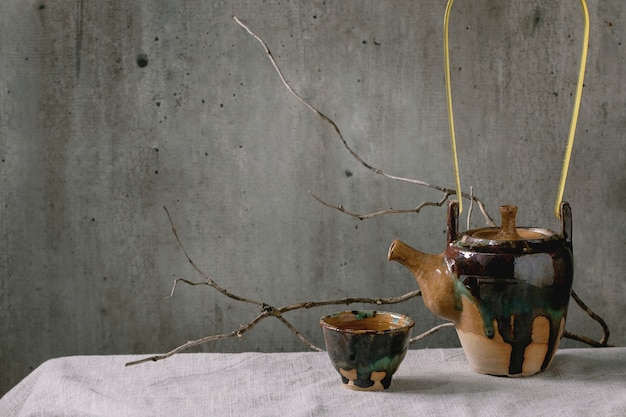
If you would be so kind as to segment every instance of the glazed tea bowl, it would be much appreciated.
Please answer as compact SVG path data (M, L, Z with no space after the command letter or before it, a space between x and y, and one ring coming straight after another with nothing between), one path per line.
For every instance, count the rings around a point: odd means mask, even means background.
M339 312L322 317L320 323L324 337L327 351L332 364L340 375L345 388L356 390L377 391L389 388L393 375L397 370L406 353L414 324L414 320L408 316L396 313L372 310L360 310Z

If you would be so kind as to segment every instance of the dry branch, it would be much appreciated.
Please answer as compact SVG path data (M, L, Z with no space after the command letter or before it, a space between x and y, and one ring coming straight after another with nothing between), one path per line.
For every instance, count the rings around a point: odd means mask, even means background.
M288 82L273 56L271 51L265 41L261 38L235 16L232 18L263 46L267 56L282 82L289 92L310 110L333 128L343 146L362 166L375 173L389 179L408 183L433 189L444 193L444 198L442 202L425 202L412 209L395 210L391 209L369 214L359 214L348 211L335 205L328 204L318 197L312 194L321 203L329 207L337 209L342 212L361 219L373 217L383 214L392 213L398 213L419 212L420 209L426 206L441 206L449 196L456 194L456 190L431 184L426 181L392 175L379 168L373 166L367 162L350 147L342 132L336 123L322 112L303 98ZM483 203L480 199L463 192L461 198L466 198L476 202L485 218L486 224L490 226L495 226L493 219L489 216Z
M383 298L344 298L332 300L300 302L276 308L264 302L232 293L221 286L198 267L190 257L179 236L169 211L164 207L173 233L179 246L194 270L203 277L205 281L197 282L182 278L175 279L168 298L173 297L178 283L182 282L192 286L203 285L210 286L225 296L237 301L256 305L262 311L249 322L228 333L207 336L196 340L189 341L164 354L147 357L136 361L128 362L126 367L142 363L163 360L190 348L219 340L236 337L241 337L265 318L275 317L313 351L322 351L285 318L283 314L291 311L331 305L347 305L358 303L380 305L400 303L421 295L421 291L416 290L397 297ZM361 220L386 214L407 213L419 213L425 206L442 206L450 196L457 194L455 190L430 184L425 181L395 176L369 164L358 155L349 145L335 122L300 96L287 81L275 60L267 44L236 17L233 19L263 46L269 59L284 85L292 95L323 120L332 126L345 149L362 165L369 170L389 179L406 182L440 191L445 195L438 201L425 201L411 209L387 209L365 214L353 213L342 206L331 205L312 193L312 197L324 205ZM609 329L604 320L588 308L573 290L572 297L585 312L602 326L604 336L598 341L566 331L564 337L580 341L595 347L608 346ZM478 206L489 226L496 226L486 210L481 200L473 196L473 188L470 188L470 194L463 193L460 197L470 199L470 209L468 215L468 220L475 202ZM410 344L421 340L444 328L454 326L454 323L443 323L411 339Z
M354 297L319 301L308 301L291 304L277 308L267 303L232 293L221 286L200 268L195 263L189 255L179 236L168 209L164 207L173 234L184 255L195 271L203 277L204 281L193 281L183 278L175 278L170 294L165 298L172 298L179 282L192 286L202 285L211 287L227 297L242 302L256 305L262 311L246 324L228 333L208 336L195 340L187 342L164 354L152 356L127 363L127 367L142 363L163 360L190 348L219 340L236 337L241 337L264 319L270 317L275 317L282 323L306 345L314 351L322 351L284 317L283 314L291 311L331 305L348 305L356 303L383 305L400 303L421 295L421 291L416 290L397 297L377 298ZM432 333L440 329L431 329Z

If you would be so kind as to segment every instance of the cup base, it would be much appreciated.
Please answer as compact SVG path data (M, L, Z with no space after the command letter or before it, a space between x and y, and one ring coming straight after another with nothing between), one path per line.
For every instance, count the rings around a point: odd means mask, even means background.
M383 391L387 388L385 388L380 384L376 384L369 387L360 387L353 384L343 384L343 388L354 391L374 391L374 392L379 391Z
M370 379L366 382L370 382L373 384L366 386L361 386L362 380L357 382L357 373L356 369L350 370L339 368L339 372L341 375L344 388L359 391L381 391L387 389L391 383L391 378L387 376L387 372L383 371L373 371L370 375Z

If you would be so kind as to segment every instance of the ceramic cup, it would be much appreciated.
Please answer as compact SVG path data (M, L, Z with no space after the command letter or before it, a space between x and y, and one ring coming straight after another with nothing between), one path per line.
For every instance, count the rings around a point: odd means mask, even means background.
M356 390L378 391L389 388L393 376L405 356L414 324L414 320L408 316L396 313L371 310L361 310L339 312L322 317L320 323L324 337L327 351L331 362L341 376L345 388Z

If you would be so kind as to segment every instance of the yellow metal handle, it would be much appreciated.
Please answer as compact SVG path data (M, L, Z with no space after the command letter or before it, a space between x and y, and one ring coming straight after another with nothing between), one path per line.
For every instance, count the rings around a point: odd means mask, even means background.
M456 187L456 191L458 203L458 211L461 215L463 207L462 201L463 203L457 152L452 101L450 74L449 41L449 17L454 0L448 0L444 16L444 26L443 30L444 34L444 49L445 71L445 79L448 117L449 123L449 130L451 142L451 146L453 163Z
M583 12L584 24L584 31L577 86L574 101L574 106L562 169L557 196L554 208L554 213L557 218L560 218L560 205L562 201L570 162L581 100L587 57L590 27L588 7L585 0L580 0ZM450 74L449 41L449 17L454 0L448 0L444 16L444 45L445 77L447 106L452 154L456 186L456 192L459 203L459 213L462 213L462 195L458 162L455 132L452 101Z
M554 213L557 218L560 218L560 205L562 201L566 182L574 139L577 123L582 93L587 57L590 27L588 7L585 0L580 0L583 11L584 21L584 31L578 79L573 111L570 127L568 139L559 185L557 196L554 208Z

